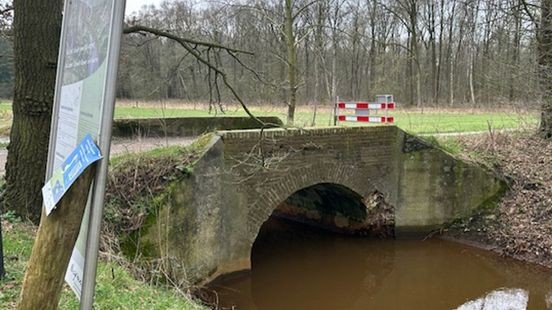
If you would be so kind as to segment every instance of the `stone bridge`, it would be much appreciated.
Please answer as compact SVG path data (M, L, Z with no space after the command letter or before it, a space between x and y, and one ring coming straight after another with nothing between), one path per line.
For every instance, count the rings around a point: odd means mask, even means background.
M218 275L249 268L251 248L263 223L274 213L294 219L350 233L373 233L375 226L399 234L411 232L427 232L455 219L470 215L475 209L486 205L501 193L504 184L482 168L459 160L439 149L393 126L372 126L374 127L247 130L217 132L188 178L170 186L170 202L161 207L157 219L142 235L141 244L160 256L174 258L173 272L185 276L191 283L200 283Z

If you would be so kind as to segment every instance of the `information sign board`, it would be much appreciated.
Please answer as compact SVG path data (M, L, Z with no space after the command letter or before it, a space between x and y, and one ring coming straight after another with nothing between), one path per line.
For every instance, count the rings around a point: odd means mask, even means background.
M77 242L73 251L65 279L80 299L85 265L85 256L90 214L99 213L101 217L109 151L115 94L115 87L125 2L124 0L67 0L65 1L54 105L46 180L51 178L54 171L64 163L83 138L88 135L99 144L101 152L104 157L100 162L100 167L97 171L94 186L88 202ZM95 228L100 224L95 224L89 228ZM95 265L96 256L92 259Z

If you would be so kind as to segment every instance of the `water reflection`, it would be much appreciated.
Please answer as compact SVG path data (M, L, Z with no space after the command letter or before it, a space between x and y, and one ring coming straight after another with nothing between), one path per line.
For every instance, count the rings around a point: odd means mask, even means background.
M219 294L221 306L228 307L236 305L238 309L444 309L454 309L501 287L521 288L529 294L528 309L546 309L545 295L552 290L551 275L549 271L498 257L492 253L440 240L419 241L373 240L340 236L309 229L302 225L271 219L264 226L253 248L251 276L211 284Z

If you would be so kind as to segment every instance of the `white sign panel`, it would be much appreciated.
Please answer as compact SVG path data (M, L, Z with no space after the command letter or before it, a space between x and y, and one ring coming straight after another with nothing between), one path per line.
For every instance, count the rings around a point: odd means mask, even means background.
M61 166L77 145L86 135L90 135L93 140L98 142L102 129L111 126L112 119L105 120L104 109L113 109L113 101L105 98L115 98L107 92L114 92L114 86L115 80L110 72L117 66L117 59L111 59L115 53L111 49L119 47L120 30L117 37L112 35L112 30L116 23L122 24L122 14L115 15L119 6L124 6L124 1L116 0L65 0L64 14L56 88L56 93L50 141L50 149L46 180L50 179L54 170ZM77 241L68 268L65 280L80 299L82 287L86 239L90 206L89 198L84 218Z

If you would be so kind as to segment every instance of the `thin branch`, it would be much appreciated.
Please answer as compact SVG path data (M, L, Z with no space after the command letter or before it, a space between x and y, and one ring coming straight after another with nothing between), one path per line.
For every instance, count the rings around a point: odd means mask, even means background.
M531 12L529 8L529 6L535 6L526 2L528 1L522 0L521 1L520 0L521 4L522 5L525 12L536 27L538 27L538 22Z
M125 34L138 33L145 32L153 34L157 36L165 37L176 41L180 43L184 42L188 44L204 46L212 48L227 50L237 53L251 55L255 54L252 52L238 49L229 47L216 43L200 41L188 38L179 37L169 32L160 30L157 29L139 25L136 25L125 28L123 32Z
M301 8L292 16L292 20L295 21L296 18L304 11L309 7L314 4L318 2L319 2L319 0L315 0L305 5Z

